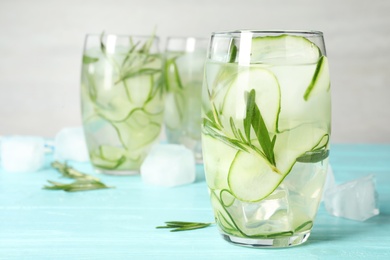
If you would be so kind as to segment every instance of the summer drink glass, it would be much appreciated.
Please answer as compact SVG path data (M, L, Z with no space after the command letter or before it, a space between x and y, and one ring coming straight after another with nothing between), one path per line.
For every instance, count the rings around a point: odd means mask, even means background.
M204 70L204 63L206 58L207 48L209 40L204 38L184 37L168 37L165 52L166 57L165 68L165 83L167 90L165 112L165 127L167 139L169 143L182 144L193 151L195 158L198 163L202 163L201 136L201 93Z
M163 119L164 99L162 83L162 58L157 49L158 38L154 36L130 36L110 34L106 35L86 35L83 57L81 87L82 118L84 130L91 161L96 170L109 174L133 174L137 173L152 144L158 141Z
M309 237L321 198L327 170L329 150L331 104L328 62L322 33L315 31L246 31L218 32L212 34L206 64L202 95L202 135L203 157L207 181L216 222L224 239L235 244L257 247L287 247L304 243Z

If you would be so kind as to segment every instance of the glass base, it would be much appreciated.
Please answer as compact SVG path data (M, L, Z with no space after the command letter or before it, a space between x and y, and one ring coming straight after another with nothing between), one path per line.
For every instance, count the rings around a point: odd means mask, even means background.
M310 235L310 231L301 233L292 235L293 236L288 236L273 238L247 238L237 237L230 235L222 233L222 237L227 241L236 245L248 247L261 248L279 248L295 246L302 244L307 241Z
M138 170L111 170L103 169L95 167L95 170L96 172L108 175L126 176L132 175L136 175L140 174L140 171Z

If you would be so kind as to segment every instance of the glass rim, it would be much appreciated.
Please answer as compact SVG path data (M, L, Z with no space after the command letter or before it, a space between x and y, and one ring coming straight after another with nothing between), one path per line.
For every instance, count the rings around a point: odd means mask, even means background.
M88 37L100 37L103 35L104 37L111 36L111 37L114 36L120 38L130 37L143 38L150 38L152 37L156 39L160 39L159 36L150 34L152 35L150 35L130 34L125 34L107 33L89 33L85 34L86 39Z
M194 36L167 36L166 39L166 41L171 40L186 40L190 39L201 40L209 40L209 38L208 37Z
M280 35L284 34L291 35L299 35L308 37L310 36L315 37L313 36L319 37L323 37L323 33L322 31L314 30L253 30L247 29L249 30L243 30L223 31L218 31L212 32L211 36L230 36L235 37L233 36L238 36L244 33L251 33L258 36L263 35Z

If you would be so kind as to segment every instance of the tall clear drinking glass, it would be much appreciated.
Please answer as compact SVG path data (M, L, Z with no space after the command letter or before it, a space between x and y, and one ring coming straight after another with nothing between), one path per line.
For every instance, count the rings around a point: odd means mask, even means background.
M331 108L330 85L328 62L322 33L315 31L248 31L219 32L212 34L206 63L202 99L202 139L205 171L215 218L224 239L235 244L257 247L285 247L297 245L306 241L310 234L320 201L327 170L329 150Z
M195 158L198 163L202 163L201 136L201 93L204 70L204 66L209 39L189 37L168 37L165 52L166 58L165 73L166 87L168 91L166 96L165 119L165 128L167 139L169 143L182 144L193 151Z
M162 81L162 58L157 49L158 38L151 36L130 36L107 34L109 35L87 35L83 55L81 87L82 120L91 162L97 170L110 174L133 174L137 173L152 144L158 140L163 120L164 99Z

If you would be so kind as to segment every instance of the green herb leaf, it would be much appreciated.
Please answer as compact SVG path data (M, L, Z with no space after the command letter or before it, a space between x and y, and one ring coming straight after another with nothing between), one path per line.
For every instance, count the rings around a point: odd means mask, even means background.
M220 133L216 129L216 124L205 118L203 120L203 124L204 134L209 135L216 139L221 141L226 144L236 149L242 150L248 152L248 150L245 144L243 144L238 140L232 139Z
M303 155L297 158L297 162L306 163L316 163L321 161L325 159L329 156L329 150L321 149L323 150L316 150L308 152L307 152Z
M128 72L120 77L115 83L116 84L120 83L120 82L130 78L133 77L143 75L152 75L156 73L158 73L161 71L158 69L147 68L143 68L135 71L132 71Z
M83 179L79 179L72 183L66 184L68 183L63 183L51 181L47 181L52 185L50 186L44 186L44 189L55 190L63 190L69 192L84 191L102 189L113 188L109 186L107 186L103 183L99 181L93 180Z
M155 34L156 29L154 29L152 35L147 42L146 41L142 47L141 46L140 52L149 53L149 51L156 37Z
M180 56L173 57L175 58L170 59L165 62L164 70L165 76L165 82L168 91L173 91L183 89L183 85L180 77L179 70L175 61ZM173 83L175 84L170 84Z
M163 228L172 229L169 231L173 232L184 231L199 229L207 227L215 223L210 223L194 222L174 221L169 221L164 223L167 225L163 226L158 226L155 228L160 229L165 229Z
M140 42L135 43L137 44L133 44L133 45L129 50L126 55L126 56L123 61L122 63L122 67L124 67L129 60L133 55L132 55L139 44ZM131 40L132 42L132 38L130 38Z
M89 64L97 62L99 59L94 57L86 56L88 55L83 55L83 56L82 60L83 64Z
M243 121L244 127L245 135L249 143L251 142L250 132L254 115L255 109L255 92L256 91L252 90L247 98L246 112L246 116Z
M273 148L276 140L275 136L271 142L271 140L268 131L263 118L259 109L255 101L255 90L252 89L249 94L247 101L247 114L244 120L244 125L247 124L248 126L248 121L250 121L252 126L254 130L258 141L266 157L270 163L274 166L276 166L275 158ZM245 130L248 139L250 140L250 130L248 134L246 128Z
M61 163L56 161L51 164L51 166L62 174L62 177L68 178L75 179L75 181L71 183L64 183L47 180L52 185L47 185L42 188L52 190L61 190L69 192L83 191L101 189L113 188L114 187L108 186L103 183L97 178L93 176L80 172L69 166L65 163Z
M62 174L63 177L75 179L83 179L94 180L99 181L99 179L93 176L80 172L69 166L65 163L57 162L59 161L55 161L51 163L51 166Z
M105 45L103 41L104 41L104 38L105 32L103 31L100 36L100 46L102 53L106 55L106 49Z
M232 41L230 47L230 49L229 54L230 54L229 58L228 63L232 63L235 62L237 54L237 47L234 43L234 41Z

